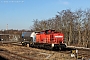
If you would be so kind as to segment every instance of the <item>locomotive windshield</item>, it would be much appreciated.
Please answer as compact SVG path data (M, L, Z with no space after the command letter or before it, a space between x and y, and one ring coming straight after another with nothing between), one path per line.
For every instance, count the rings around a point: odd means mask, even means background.
M45 33L48 34L56 31L54 30L45 30Z

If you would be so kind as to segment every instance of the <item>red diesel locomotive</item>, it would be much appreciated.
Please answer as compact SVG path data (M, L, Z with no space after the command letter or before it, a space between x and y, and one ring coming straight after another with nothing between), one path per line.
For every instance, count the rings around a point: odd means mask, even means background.
M59 32L57 32L54 30L44 30L46 31L36 32L31 34L30 37L30 38L26 44L25 39L22 43L23 45L27 45L28 44L33 47L43 48L50 49L61 49L59 50L66 48L66 44L62 42L64 42L64 37L63 33Z

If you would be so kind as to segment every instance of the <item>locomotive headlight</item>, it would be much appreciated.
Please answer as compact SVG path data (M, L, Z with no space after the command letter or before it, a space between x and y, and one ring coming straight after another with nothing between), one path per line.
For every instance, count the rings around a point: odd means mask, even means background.
M25 40L25 39L24 38L24 40Z
M54 44L52 44L52 47L54 47Z

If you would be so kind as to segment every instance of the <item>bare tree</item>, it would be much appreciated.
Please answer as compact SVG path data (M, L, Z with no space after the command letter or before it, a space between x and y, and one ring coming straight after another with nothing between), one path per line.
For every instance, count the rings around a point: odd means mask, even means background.
M78 11L73 12L69 9L65 10L60 11L62 12L58 12L58 15L57 15L53 18L45 20L40 20L40 21L36 19L35 21L34 19L34 23L32 27L32 30L37 31L39 31L49 29L53 29L57 31L60 31L64 33L64 38L65 42L69 45L73 45L74 44L80 46L82 45L85 46L87 45L90 39L89 35L90 37L90 9L84 10L84 11L80 9L76 10Z

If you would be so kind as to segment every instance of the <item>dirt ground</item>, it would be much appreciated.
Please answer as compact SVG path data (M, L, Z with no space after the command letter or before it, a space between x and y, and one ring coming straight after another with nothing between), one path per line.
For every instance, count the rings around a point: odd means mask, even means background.
M0 45L0 49L5 49L11 52L24 56L36 59L37 60L76 60L76 58L71 58L70 55L72 54L61 53L59 52L46 50L34 48L28 47L18 46L6 44L5 44L1 46ZM66 52L66 51L65 50L65 52Z

